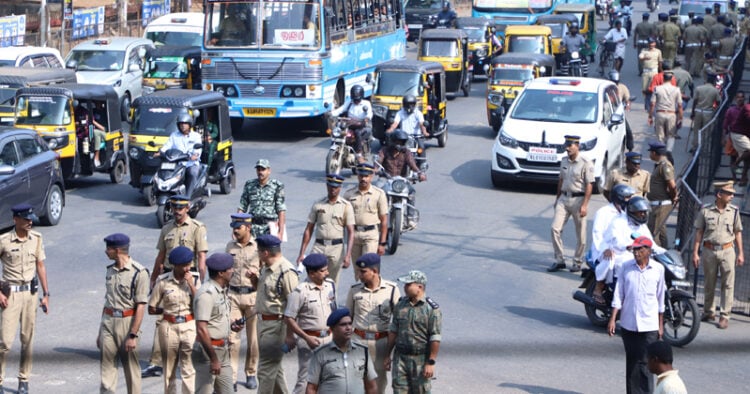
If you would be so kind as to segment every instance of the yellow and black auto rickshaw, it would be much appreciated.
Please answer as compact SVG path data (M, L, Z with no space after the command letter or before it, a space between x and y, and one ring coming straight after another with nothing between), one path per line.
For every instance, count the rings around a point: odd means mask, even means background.
M52 86L21 88L16 93L15 127L35 129L48 144L50 148L59 154L64 179L69 180L77 176L93 175L94 172L109 173L111 181L115 183L121 183L127 170L121 119L120 102L116 92L111 86L104 85L65 83Z
M552 55L551 29L547 26L529 25L512 25L505 29L505 38L503 53L531 53Z
M597 50L598 44L596 38L596 22L595 18L596 12L596 8L593 4L577 3L564 3L557 6L554 11L554 14L572 14L578 19L579 25L579 31L586 39L587 47L582 50L582 55L588 56L591 61L593 61Z
M28 68L2 67L0 74L0 125L12 126L14 122L15 108L15 94L18 89L25 87L53 85L63 83L73 83L77 82L76 75L73 70L50 68Z
M555 59L549 55L539 54L511 53L494 57L488 72L488 93L486 105L488 122L494 131L498 132L501 127L505 114L514 100L527 83L536 78L555 75Z
M193 46L161 46L156 48L148 49L146 57L146 65L143 77L143 94L150 94L157 90L172 89L192 89L201 90L200 66L201 58L201 48Z
M137 98L133 104L133 124L129 135L128 154L130 161L130 185L143 191L146 204L150 206L157 204L156 195L152 183L154 175L161 165L161 158L153 156L166 142L170 135L177 130L176 120L178 115L188 113L194 118L194 130L202 134L204 147L201 162L207 166L207 182L219 184L221 193L229 194L236 185L236 172L232 157L233 140L227 102L224 96L216 92L196 90L173 89L156 91L155 93Z
M445 92L446 76L442 64L435 62L427 62L411 60L395 60L380 65L376 68L373 93L371 99L373 110L373 135L384 144L385 138L385 131L393 122L396 113L401 109L403 96L410 94L417 98L417 110L421 111L429 125L427 128L432 138L436 138L440 147L444 147L447 143L448 133L448 122L446 118L446 96Z
M570 25L574 23L578 24L578 18L571 14L552 14L550 15L542 15L537 17L536 24L546 26L550 28L552 33L552 54L554 55L557 65L559 70L563 62L564 52L565 52L561 44L563 38L567 35Z
M456 19L456 27L463 30L468 35L469 66L473 77L485 74L484 67L494 56L498 52L502 50L502 47L494 44L493 37L496 32L492 20L486 18L468 17L460 17Z
M442 64L445 71L446 83L444 87L446 93L451 93L456 94L463 91L464 97L468 97L471 87L471 80L472 76L469 71L468 52L468 36L463 30L453 29L431 29L422 32L420 36L417 59L421 61L433 62L437 62Z

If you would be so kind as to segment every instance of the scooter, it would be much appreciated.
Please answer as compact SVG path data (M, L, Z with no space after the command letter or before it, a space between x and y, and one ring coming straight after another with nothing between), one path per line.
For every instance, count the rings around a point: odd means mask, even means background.
M185 194L187 186L186 178L187 172L186 164L190 159L189 154L177 149L170 149L161 154L162 160L159 168L153 178L153 189L157 202L157 221L160 227L173 218L171 207L168 203L170 196ZM196 185L190 197L190 208L188 213L191 218L195 218L200 210L204 208L211 193L207 185L207 169L205 164L200 164L200 170ZM196 144L194 149L201 149L202 144Z
M398 248L401 234L415 229L419 219L419 211L413 206L409 204L409 188L408 183L415 183L419 181L419 174L412 172L406 177L400 176L391 176L385 172L384 168L378 164L380 167L379 178L377 182L377 186L384 190L386 194L388 202L388 232L386 240L386 252L390 254L395 254ZM413 218L414 226L410 227L406 225L407 211L410 207L413 211ZM423 171L427 171L429 165L424 161L419 168Z
M596 3L596 12L598 16L599 16L601 20L604 20L606 15L608 14L608 9L610 5L609 1L607 0L597 0Z
M339 117L332 120L333 126L330 130L331 140L331 145L328 153L326 157L325 169L328 174L339 174L343 168L348 168L355 169L358 162L355 150L356 132L351 126L358 125L362 122L357 119ZM369 161L371 154L371 133L363 133L367 140L363 142L363 150L362 155L365 161Z
M663 315L664 323L664 340L674 346L682 347L688 344L697 336L700 326L700 319L699 308L693 295L685 289L690 288L690 283L685 280L687 276L687 270L678 250L667 250L654 245L652 258L663 265L665 269L665 282L667 290L664 295L665 310ZM585 289L585 292L578 290L573 293L573 299L584 303L587 317L594 326L607 327L612 311L611 303L614 295L614 283L607 283L602 295L606 302L602 304L594 300L593 295L596 284L595 264L589 256L587 263L591 268L583 269L581 275L583 280L579 288Z

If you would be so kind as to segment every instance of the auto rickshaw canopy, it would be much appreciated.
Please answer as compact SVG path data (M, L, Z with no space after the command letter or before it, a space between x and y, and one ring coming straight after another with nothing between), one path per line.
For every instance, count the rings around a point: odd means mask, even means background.
M463 30L457 29L429 29L421 32L420 36L420 40L460 40L464 41L468 39L468 35Z

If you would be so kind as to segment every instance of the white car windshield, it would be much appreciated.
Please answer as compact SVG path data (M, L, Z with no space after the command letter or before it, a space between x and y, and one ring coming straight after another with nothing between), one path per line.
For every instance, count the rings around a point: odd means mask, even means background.
M103 50L73 50L67 60L75 60L77 63L77 71L117 71L122 70L125 58L125 51Z
M521 95L511 114L512 119L548 122L583 123L594 123L598 116L597 93L579 92L551 89L547 90L527 89Z

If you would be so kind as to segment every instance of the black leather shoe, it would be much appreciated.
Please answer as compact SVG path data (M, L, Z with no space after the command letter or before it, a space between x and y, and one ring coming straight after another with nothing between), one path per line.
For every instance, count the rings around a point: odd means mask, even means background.
M235 393L236 392L238 391L237 387L237 383L236 381L233 385L233 389Z
M554 263L546 270L549 272L556 272L562 269L565 269L566 267L565 263Z
M258 384L257 380L255 376L247 376L246 385L245 383L246 388L253 390L253 389L257 389L258 385Z
M141 374L142 378L149 377L153 377L162 376L163 372L163 368L159 366L153 365L148 365L146 368L142 369Z
M28 386L28 382L19 382L17 394L28 394L29 391Z

